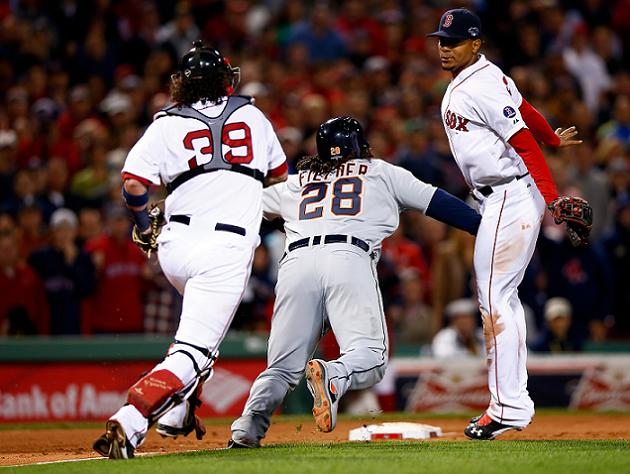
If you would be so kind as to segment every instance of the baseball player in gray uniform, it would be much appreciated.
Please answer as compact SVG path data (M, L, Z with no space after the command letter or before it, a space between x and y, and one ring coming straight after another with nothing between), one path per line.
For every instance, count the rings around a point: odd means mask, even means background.
M382 240L393 233L399 223L399 213L405 209L414 209L475 235L480 221L480 215L461 201L442 190L416 179L410 172L381 160L374 160L359 122L351 117L336 117L322 124L317 133L317 155L303 158L297 165L299 173L289 177L288 182L265 189L263 200L263 212L266 219L283 218L286 235L286 252L280 263L268 353L268 367L254 382L242 416L232 424L232 437L227 446L248 448L259 447L269 427L271 415L283 400L288 391L296 386L304 373L314 399L313 414L318 428L325 433L335 428L338 401L347 391L371 387L383 378L388 358L388 337L376 270ZM341 353L338 359L328 362L311 358L327 323L335 334Z

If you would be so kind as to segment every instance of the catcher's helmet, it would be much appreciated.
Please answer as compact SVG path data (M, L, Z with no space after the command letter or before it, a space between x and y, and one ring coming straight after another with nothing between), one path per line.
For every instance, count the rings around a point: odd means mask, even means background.
M193 48L181 58L177 72L187 79L195 79L215 81L220 80L225 77L229 81L225 86L230 86L235 90L240 80L240 68L231 66L226 58L217 50L205 46L201 40L197 40L193 42Z
M363 128L357 120L348 116L343 116L331 119L321 124L316 136L317 149L318 155L322 161L337 161L346 158L350 153L354 152L354 157L358 158L366 155L369 149L369 145L364 136Z

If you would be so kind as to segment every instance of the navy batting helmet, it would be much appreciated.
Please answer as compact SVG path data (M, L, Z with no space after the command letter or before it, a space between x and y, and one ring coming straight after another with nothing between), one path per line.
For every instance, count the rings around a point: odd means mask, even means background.
M317 148L318 155L322 161L336 161L341 160L347 157L352 153L358 158L366 155L369 150L369 145L364 136L363 128L357 120L348 116L344 116L331 119L320 125L316 138Z
M224 56L217 50L205 46L201 40L197 40L193 42L193 48L181 58L178 69L178 73L184 77L190 79L200 79L213 81L217 81L224 77L228 78L228 85L235 89L240 81L240 68L231 66Z

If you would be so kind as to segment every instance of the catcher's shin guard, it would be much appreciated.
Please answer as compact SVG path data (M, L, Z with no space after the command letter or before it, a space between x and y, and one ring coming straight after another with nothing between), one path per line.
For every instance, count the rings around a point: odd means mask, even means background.
M176 341L169 349L167 357L148 374L144 376L130 388L127 401L136 408L147 419L150 426L163 415L173 408L191 397L210 375L215 358L202 348Z
M164 405L179 392L184 389L184 384L176 375L166 369L162 369L151 372L143 377L130 388L128 392L127 402L136 407L145 418L149 419Z

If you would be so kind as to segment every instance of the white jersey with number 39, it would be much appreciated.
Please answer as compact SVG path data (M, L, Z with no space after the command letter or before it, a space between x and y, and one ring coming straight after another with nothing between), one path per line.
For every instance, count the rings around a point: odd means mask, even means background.
M122 171L145 179L157 185L170 183L182 173L212 160L220 160L221 156L215 153L211 135L206 125L199 120L174 116L165 116L156 119L130 151ZM227 170L220 170L198 176L179 186L166 200L166 218L176 213L220 222L233 223L246 228L248 235L257 235L262 211L262 184L251 177ZM259 170L265 175L285 162L286 158L270 122L259 109L252 105L246 105L234 111L227 120L223 129L222 146L223 156L226 161ZM218 117L227 104L224 100L216 105L196 103L192 107L209 117Z
M512 79L504 75L500 69L486 59L483 54L476 62L459 73L449 85L442 101L441 112L444 125L452 153L467 182L472 189L499 183L527 172L527 168L520 157L508 142L513 135L526 126L519 110L522 101L522 97Z

